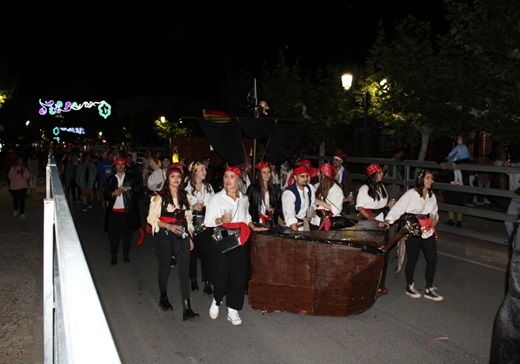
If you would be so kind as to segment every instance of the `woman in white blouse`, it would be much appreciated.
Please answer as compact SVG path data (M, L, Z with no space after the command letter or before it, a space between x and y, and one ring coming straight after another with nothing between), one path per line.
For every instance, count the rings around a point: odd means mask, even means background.
M210 199L215 193L211 184L206 181L207 171L205 163L201 161L193 163L190 169L190 177L185 189L191 199L191 208L193 216L193 222L195 234L193 240L195 245L190 254L190 273L191 287L192 291L199 289L197 280L198 266L198 258L201 262L201 269L202 281L204 285L203 292L209 295L213 295L213 290L211 286L211 229L205 229L203 223L206 210L206 206Z
M177 266L182 304L183 304L183 321L193 319L201 315L192 311L190 301L190 286L189 273L190 251L193 247L191 236L193 229L190 197L185 190L183 184L183 171L178 167L171 167L166 172L166 180L160 192L151 198L147 221L151 225L154 238L154 250L157 257L159 266L158 273L158 279L160 295L159 306L165 311L173 309L167 295L168 280L171 267L170 262L173 252L177 259Z
M376 220L380 221L384 221L384 218L389 209L394 205L395 201L393 199L389 201L386 189L382 181L384 173L380 165L378 164L370 164L366 169L367 178L366 183L359 188L356 200L356 209L361 217L372 221Z
M316 189L315 195L316 215L311 221L311 224L321 226L325 218L328 218L341 215L344 197L343 190L339 183L334 178L336 172L335 167L328 163L325 163L319 166L319 182L315 185ZM329 230L326 226L324 230Z
M213 299L208 313L213 320L219 316L219 308L225 296L228 309L227 319L234 325L240 325L242 321L238 312L243 308L245 291L247 283L248 265L248 257L246 244L251 231L267 230L267 228L258 227L252 222L249 210L249 200L243 192L243 187L240 168L230 166L225 169L223 180L224 188L213 196L206 206L204 225L209 228L219 226L229 229L240 229L239 238L240 246L223 254L218 248L216 244L212 244L212 263L213 267L212 278L214 286Z

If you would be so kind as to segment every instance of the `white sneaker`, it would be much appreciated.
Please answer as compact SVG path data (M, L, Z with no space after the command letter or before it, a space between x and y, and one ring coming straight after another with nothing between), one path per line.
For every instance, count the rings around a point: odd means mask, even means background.
M219 307L216 303L215 299L213 297L212 303L209 310L209 317L210 315L211 319L215 319L218 317L219 313Z
M227 318L232 324L236 326L241 324L242 322L237 310L230 308L228 308L228 314Z
M22 219L26 219L26 218L25 214L21 214L20 217Z
M425 298L435 301L441 301L445 298L444 297L439 295L436 290L438 289L435 287L429 287L431 288L426 288L424 295L424 299Z
M14 211L13 213L13 217L17 217L18 215L18 211Z
M406 295L407 295L413 298L420 298L422 295L415 289L414 284L413 282L411 285L407 286L405 291Z

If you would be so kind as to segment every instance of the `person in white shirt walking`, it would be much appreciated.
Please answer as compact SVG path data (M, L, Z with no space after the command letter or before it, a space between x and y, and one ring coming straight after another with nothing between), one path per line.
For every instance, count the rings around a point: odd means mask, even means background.
M433 285L436 271L437 261L437 234L435 226L438 224L438 207L436 197L432 190L434 180L433 173L429 170L421 169L417 175L415 187L404 193L390 210L386 216L385 221L379 223L379 227L389 228L389 226L399 220L405 214L409 228L409 234L406 240L406 251L407 261L405 269L406 283L406 288L405 293L412 298L419 298L422 296L414 286L414 272L419 256L422 250L426 260L425 278L426 280L426 288L423 296L428 299L435 301L442 301L444 298L437 293L437 288Z

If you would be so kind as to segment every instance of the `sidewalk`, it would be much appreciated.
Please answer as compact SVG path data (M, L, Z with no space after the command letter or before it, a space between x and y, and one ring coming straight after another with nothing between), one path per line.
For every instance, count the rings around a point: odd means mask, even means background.
M0 294L1 306L0 363L43 363L43 201L45 197L45 180L38 182L37 191L27 196L25 214L28 218L24 221L19 217L13 217L13 210L12 199L5 184L0 189L0 218L3 223L3 227L0 231Z

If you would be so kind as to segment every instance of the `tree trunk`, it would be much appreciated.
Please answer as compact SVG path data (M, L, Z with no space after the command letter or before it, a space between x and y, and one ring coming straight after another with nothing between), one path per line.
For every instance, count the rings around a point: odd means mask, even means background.
M424 161L426 156L426 153L429 141L431 134L431 128L427 127L420 127L419 129L421 133L421 143L420 150L418 156L418 160L420 161Z

